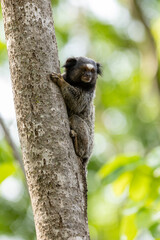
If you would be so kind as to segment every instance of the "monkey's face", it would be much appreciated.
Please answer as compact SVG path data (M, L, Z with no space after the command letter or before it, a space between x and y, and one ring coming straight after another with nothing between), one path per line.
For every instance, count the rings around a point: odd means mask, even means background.
M64 66L66 70L66 81L70 83L70 84L78 87L82 87L84 89L95 88L96 81L98 74L101 74L101 67L99 63L97 63L91 59L84 57L78 57L76 58L71 58L67 59L66 63Z
M92 81L96 78L97 78L97 74L96 71L95 66L89 63L87 64L85 64L80 67L81 79L82 82L84 82L88 83Z

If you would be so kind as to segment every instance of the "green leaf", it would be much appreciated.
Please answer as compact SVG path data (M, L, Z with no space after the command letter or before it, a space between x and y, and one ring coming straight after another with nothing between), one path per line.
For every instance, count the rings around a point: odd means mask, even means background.
M113 186L114 191L117 196L118 194L118 196L122 194L125 189L130 182L132 178L132 173L130 172L127 172L123 173L123 174L119 176L119 178L114 181Z
M100 169L99 174L100 177L103 178L107 177L108 175L112 173L118 169L120 169L120 168L125 166L126 165L135 164L139 163L140 159L140 156L129 156L121 155L117 157L111 161L106 164Z
M4 44L4 43L0 41L0 63L1 63L5 60L7 59L7 51L6 44Z
M4 180L9 176L13 174L15 172L16 168L14 165L15 164L9 163L5 163L1 165L0 166L0 183Z
M136 224L139 229L142 228L147 228L151 225L152 219L152 213L150 209L142 208L138 211L138 212L136 216Z
M154 238L160 238L160 223L156 223L152 225L149 229L151 233Z
M128 215L123 217L122 222L121 231L121 235L127 237L124 239L130 240L134 240L137 233L137 228L135 222L136 215L134 214L130 215Z
M3 140L3 141L0 142L0 164L11 162L15 161L14 160L13 154L11 149L7 142Z
M149 195L151 182L152 178L148 173L147 175L147 170L149 173L150 169L150 168L146 166L140 166L142 167L138 170L135 170L133 179L132 179L129 191L129 196L132 200L136 201L140 201L142 200ZM144 169L143 170L143 171L140 170Z

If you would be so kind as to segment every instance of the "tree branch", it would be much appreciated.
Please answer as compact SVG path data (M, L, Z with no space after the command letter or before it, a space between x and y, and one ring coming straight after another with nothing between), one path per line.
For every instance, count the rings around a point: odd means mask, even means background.
M141 8L137 0L132 0L132 4L133 10L136 14L136 17L140 20L144 27L146 31L147 37L148 40L152 51L153 58L155 70L154 77L155 83L159 91L160 94L160 85L159 76L160 68L158 59L157 50L156 44L151 32L151 30L146 21L145 17Z
M16 159L20 166L24 173L24 169L21 156L16 146L12 140L11 136L8 129L5 124L1 116L0 117L0 124L4 132L6 140L11 148L13 153L14 158Z

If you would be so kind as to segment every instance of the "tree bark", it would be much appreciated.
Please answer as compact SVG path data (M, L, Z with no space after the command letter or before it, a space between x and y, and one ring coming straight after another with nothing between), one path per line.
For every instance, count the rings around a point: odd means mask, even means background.
M88 227L86 209L86 189L85 174L80 159L77 158L70 135L70 130L66 108L61 94L59 88L50 81L49 74L53 72L59 72L59 65L56 40L53 23L51 5L49 0L1 0L4 22L10 67L17 121L25 171L31 199L35 222L36 231L38 240L68 239L73 240L89 239Z

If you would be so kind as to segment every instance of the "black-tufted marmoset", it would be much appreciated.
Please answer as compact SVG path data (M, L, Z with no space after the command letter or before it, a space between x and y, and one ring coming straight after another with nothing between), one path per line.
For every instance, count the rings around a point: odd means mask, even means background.
M63 67L65 67L65 72L63 75L54 73L51 74L51 78L53 82L57 84L60 88L65 102L67 107L67 110L69 118L71 131L70 132L71 137L72 137L76 154L83 160L84 164L86 164L92 152L93 147L94 131L94 108L93 101L95 94L96 81L99 74L101 76L101 65L93 60L85 57L74 57L68 59Z

